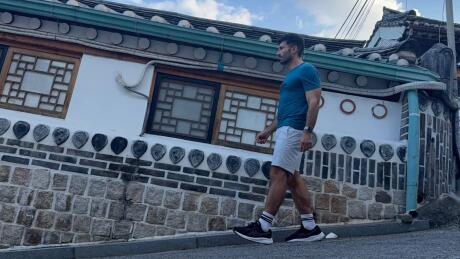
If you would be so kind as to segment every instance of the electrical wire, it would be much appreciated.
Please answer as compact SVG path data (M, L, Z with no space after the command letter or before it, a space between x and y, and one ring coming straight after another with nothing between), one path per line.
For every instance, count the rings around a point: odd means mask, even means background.
M336 39L339 34L347 21L348 21L351 14L355 9L356 6L360 0L356 0L356 1L352 8L348 14L346 18L337 32L334 38Z
M362 12L364 8L368 2L370 0L365 0L365 2L363 6L361 8L358 14L354 20L350 28L347 32L345 36L344 35L344 39L347 38L347 37L349 34L351 30L355 25L356 21L357 21L358 17L360 17Z
M372 3L371 3L369 8L367 10L366 14L365 14L363 19L361 21L358 27L357 28L356 32L354 33L352 38L355 39L356 39L364 24L369 14L370 13L375 2L375 0L372 0Z

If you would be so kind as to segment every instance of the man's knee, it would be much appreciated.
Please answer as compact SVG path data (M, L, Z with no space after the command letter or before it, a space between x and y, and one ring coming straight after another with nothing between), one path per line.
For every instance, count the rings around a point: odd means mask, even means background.
M287 173L284 169L274 166L271 168L270 175L270 181L275 182L280 182L278 181L286 182L287 174Z

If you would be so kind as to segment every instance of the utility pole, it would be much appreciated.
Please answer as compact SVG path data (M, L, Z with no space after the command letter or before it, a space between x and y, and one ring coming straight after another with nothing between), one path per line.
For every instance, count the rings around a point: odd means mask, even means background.
M447 38L448 46L453 52L453 59L452 72L453 76L452 89L451 91L458 97L457 80L457 65L456 56L455 35L454 26L453 7L452 0L445 0L446 2L446 12L447 34Z

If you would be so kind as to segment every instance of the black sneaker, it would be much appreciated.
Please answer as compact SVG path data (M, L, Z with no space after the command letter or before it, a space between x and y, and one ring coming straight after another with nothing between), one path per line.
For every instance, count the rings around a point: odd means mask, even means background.
M313 230L308 230L303 227L303 225L301 225L300 229L285 239L286 242L305 242L318 241L322 240L325 236L325 235L317 225Z
M273 243L272 234L271 230L264 232L262 229L259 221L258 221L250 223L248 226L242 227L234 227L233 230L234 233L247 240L263 244L271 244Z

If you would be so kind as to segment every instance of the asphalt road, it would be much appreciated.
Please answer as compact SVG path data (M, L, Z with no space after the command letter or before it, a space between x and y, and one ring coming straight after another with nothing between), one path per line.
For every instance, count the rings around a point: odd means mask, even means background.
M360 259L369 258L460 258L460 227L451 227L448 228L400 234L357 238L341 238L312 243L276 243L272 245L264 245L254 244L189 250L166 252L162 253L116 257L110 257L110 259L189 259L219 258L217 259L244 258L250 259L259 258L281 258L285 259L298 258L356 258Z

